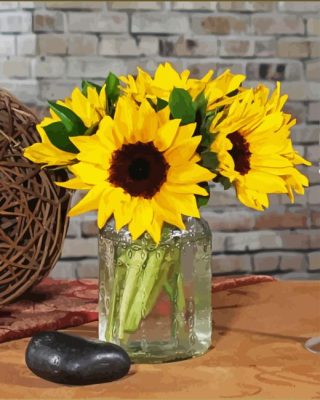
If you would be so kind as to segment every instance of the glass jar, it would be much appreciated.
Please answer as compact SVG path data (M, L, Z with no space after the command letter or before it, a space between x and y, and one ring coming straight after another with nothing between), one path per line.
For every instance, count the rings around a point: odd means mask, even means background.
M147 232L134 242L128 230L124 228L117 232L112 221L107 223L99 234L99 255L100 263L99 286L99 339L118 344L127 351L133 362L148 363L164 362L188 358L205 353L211 345L212 322L211 317L211 233L207 223L202 219L188 217L184 219L186 230L182 231L170 225L164 226L160 243L156 245Z

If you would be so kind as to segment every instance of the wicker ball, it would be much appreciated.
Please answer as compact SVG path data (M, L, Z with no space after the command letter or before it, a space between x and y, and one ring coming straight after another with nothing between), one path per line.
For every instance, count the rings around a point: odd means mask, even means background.
M70 200L70 196L66 190L55 185L55 181L66 180L67 176L65 171L61 170L51 171L44 169L26 159L22 155L23 148L39 140L35 126L38 121L37 117L26 107L6 91L0 89L0 305L15 300L46 276L54 266L60 256L62 244L65 237L68 223L67 213Z

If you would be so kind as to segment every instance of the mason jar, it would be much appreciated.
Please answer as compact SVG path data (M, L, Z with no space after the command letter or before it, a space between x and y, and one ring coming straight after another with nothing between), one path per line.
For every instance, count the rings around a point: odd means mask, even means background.
M170 225L164 225L160 242L156 245L149 234L145 232L138 240L132 240L129 232L125 227L117 233L112 220L99 233L99 257L100 261L99 286L99 339L120 345L127 351L133 362L144 363L153 363L179 360L201 355L207 351L211 345L212 322L211 313L211 232L205 220L189 217L184 218L185 231Z

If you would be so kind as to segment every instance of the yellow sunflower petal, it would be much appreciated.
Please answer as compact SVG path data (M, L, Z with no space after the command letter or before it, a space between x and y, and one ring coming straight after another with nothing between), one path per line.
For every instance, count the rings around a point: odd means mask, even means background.
M110 152L120 148L123 144L125 139L123 132L125 128L123 130L123 123L119 121L117 124L118 125L120 124L120 130L117 125L116 127L113 119L109 116L105 116L101 121L97 130L96 134L101 142Z
M136 206L133 212L132 220L129 224L129 230L132 236L132 239L135 240L141 236L141 234L147 230L151 223L153 218L153 208L151 207L151 203L148 199L139 198Z
M174 193L199 194L198 195L204 196L208 196L208 194L207 190L198 185L194 184L171 184L167 181L164 185L167 190Z
M100 185L94 186L69 212L68 215L70 216L74 216L79 215L86 212L96 210L98 209L100 200L102 195L105 190L108 190L108 185L106 184L102 184Z
M147 230L157 245L160 241L161 237L161 232L163 224L163 219L160 217L156 215L155 214L152 222L148 228Z
M35 143L25 149L23 155L28 159L35 163L41 164L45 164L47 166L68 165L72 163L76 158L76 154L63 151L59 149L52 145L44 131L42 127L38 126L37 125L37 129L41 136L43 143Z
M81 118L84 123L86 127L90 127L92 125L92 121L90 119L89 114L88 116L90 105L88 99L84 96L78 87L73 90L73 91L71 95L72 104L72 108L75 113Z
M109 175L109 173L107 169L103 169L95 165L84 162L80 162L74 165L70 166L69 165L69 170L77 177L78 177L85 183L93 185L96 185L106 181Z
M112 213L121 208L122 202L126 202L127 197L122 188L116 188L109 185L102 195L99 204L98 213L98 217L97 222L100 229L104 226L108 219L111 217Z
M264 209L268 207L269 203L267 195L263 193L259 193L253 190L250 190L241 185L237 184L234 186L236 187L236 191L237 197L242 203L248 207L253 208L259 211L263 211Z
M167 191L165 187L162 187L160 191L160 197L166 197L167 201L171 203L171 208L176 210L176 212L181 214L198 218L200 217L200 215L195 196L192 194L188 194L174 193Z
M152 199L152 204L155 214L164 221L175 226L176 226L181 229L185 229L185 226L182 219L181 213L180 211L176 212L171 206L173 205L171 203L169 209L168 203L165 197L160 194L160 192L158 192Z
M173 146L175 147L180 145L186 141L187 140L191 139L194 133L196 127L196 123L192 123L182 126L180 126L174 139L172 145Z
M179 125L181 121L180 119L175 119L169 121L158 129L157 134L154 140L155 144L159 151L163 152L164 151L168 149L168 148L172 143L176 135Z
M82 182L80 178L76 177L64 182L55 182L56 185L59 186L69 189L78 190L88 190L92 188L92 185L89 185L83 182Z
M147 100L144 100L141 104L138 115L137 125L137 129L139 132L139 138L142 143L152 142L157 134L158 124L158 118L156 113Z
M77 159L80 161L86 162L94 164L100 164L101 167L107 167L109 164L111 156L111 152L104 147L100 145L100 142L97 136L98 135L94 135L90 137L85 136L81 136L70 138L71 142L81 151L77 155Z
M177 166L185 163L189 161L195 153L198 146L202 140L202 136L199 135L183 142L178 146L172 147L164 153L164 155L168 163L173 166Z
M114 212L114 216L116 229L118 231L132 220L133 214L133 212L137 204L138 198L129 196L129 197L126 201L122 201L119 205L119 206L115 208Z
M286 186L284 180L278 176L273 175L258 171L251 170L249 173L244 176L244 182L246 186L250 189L254 190L259 187L259 192L264 193L286 193Z
M175 184L183 184L203 182L207 181L211 181L216 175L205 168L199 165L188 162L183 165L175 166L169 168L167 176L168 182Z

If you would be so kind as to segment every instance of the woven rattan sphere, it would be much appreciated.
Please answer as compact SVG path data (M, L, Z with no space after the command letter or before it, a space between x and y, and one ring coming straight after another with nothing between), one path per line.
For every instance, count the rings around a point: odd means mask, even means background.
M66 190L55 185L54 181L66 180L66 174L63 170L50 171L43 169L26 159L22 155L23 148L39 140L35 126L38 121L36 116L26 107L7 92L0 89L0 305L6 303L14 301L48 274L60 256L62 244L65 237L68 223L67 214L70 198Z

